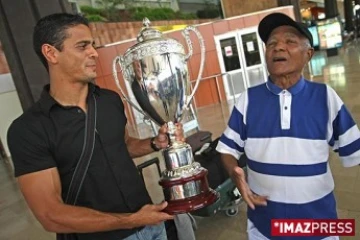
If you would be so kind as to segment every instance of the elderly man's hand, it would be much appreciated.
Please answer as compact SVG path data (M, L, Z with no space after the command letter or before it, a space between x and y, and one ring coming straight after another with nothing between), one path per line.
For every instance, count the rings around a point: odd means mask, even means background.
M164 124L159 130L157 137L155 139L155 143L157 147L162 148L162 149L167 147L169 144L168 132L168 128L166 124ZM177 123L175 124L176 128L175 133L174 133L176 141L185 142L185 140L183 126L181 123Z
M256 205L265 206L267 205L267 197L265 196L260 196L256 194L251 191L246 180L245 173L243 169L239 167L235 167L234 169L231 177L235 183L243 198L250 208L254 210Z

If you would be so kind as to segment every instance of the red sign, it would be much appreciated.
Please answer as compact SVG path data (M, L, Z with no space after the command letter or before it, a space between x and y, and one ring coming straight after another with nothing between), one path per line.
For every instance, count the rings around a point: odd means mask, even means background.
M272 236L355 236L355 219L273 219L271 222L271 232Z

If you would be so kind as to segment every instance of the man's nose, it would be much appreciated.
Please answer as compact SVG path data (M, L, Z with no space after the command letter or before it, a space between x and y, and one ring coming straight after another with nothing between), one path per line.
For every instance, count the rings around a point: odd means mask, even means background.
M277 51L281 51L285 49L286 48L286 44L282 41L278 41L280 42L277 42L274 49Z
M99 56L97 51L93 45L90 50L90 56L95 58L99 58L97 57Z

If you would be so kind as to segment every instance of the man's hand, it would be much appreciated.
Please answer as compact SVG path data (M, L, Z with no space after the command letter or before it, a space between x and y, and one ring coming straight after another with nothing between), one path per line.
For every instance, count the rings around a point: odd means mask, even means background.
M266 206L267 204L267 197L265 196L261 196L257 195L251 191L246 180L245 173L243 169L239 167L235 167L231 175L232 180L233 180L241 194L244 200L248 205L251 209L255 210L255 205Z
M135 225L139 226L150 225L155 225L160 223L164 221L174 219L174 216L173 216L161 211L168 205L167 202L163 202L159 204L151 205L149 204L144 206L137 212L132 215L131 218Z
M169 145L168 132L168 128L166 124L164 124L159 130L157 137L155 139L156 146L157 146L162 149L167 147ZM176 140L181 142L185 142L183 126L181 123L176 123L175 126L176 126L176 130L174 134Z

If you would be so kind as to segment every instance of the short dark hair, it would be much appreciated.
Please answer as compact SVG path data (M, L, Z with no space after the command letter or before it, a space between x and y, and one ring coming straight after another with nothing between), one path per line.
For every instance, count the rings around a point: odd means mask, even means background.
M53 46L60 51L62 50L64 40L68 37L66 33L66 29L79 25L84 25L89 26L89 23L87 19L81 15L65 13L56 13L44 17L39 20L34 28L33 37L33 46L34 50L48 71L48 64L46 59L42 53L42 44L49 44Z

